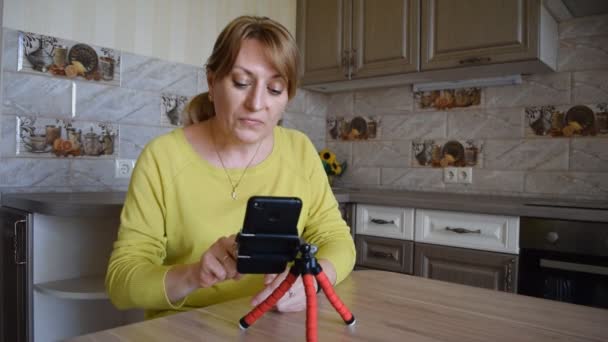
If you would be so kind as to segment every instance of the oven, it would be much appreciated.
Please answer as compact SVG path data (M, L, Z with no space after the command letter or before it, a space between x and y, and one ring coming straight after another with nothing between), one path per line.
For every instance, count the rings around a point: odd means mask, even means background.
M525 295L602 308L608 308L608 223L604 223L546 219L522 217L520 223L520 249L518 293Z

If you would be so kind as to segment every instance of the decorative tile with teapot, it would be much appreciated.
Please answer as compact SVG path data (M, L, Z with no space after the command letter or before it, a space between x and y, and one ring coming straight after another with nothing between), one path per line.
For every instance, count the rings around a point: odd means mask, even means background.
M115 146L118 136L118 130L108 123L84 121L76 121L25 116L17 118L18 131L17 142L17 156L30 156L34 154L39 156L58 157L114 157L116 150Z
M121 56L120 51L108 48L104 48L45 35L19 31L17 67L18 71L38 74L42 73L49 76L72 79L77 78L81 80L93 81L109 85L120 86L120 62Z

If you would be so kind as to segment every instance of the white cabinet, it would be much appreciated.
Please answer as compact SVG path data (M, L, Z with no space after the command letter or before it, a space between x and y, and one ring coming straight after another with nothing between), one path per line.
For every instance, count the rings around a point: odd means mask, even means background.
M49 216L33 213L33 322L34 338L35 342L52 341L114 327L143 319L143 312L138 310L130 311L118 311L110 302L105 292L104 277L119 223L119 217L98 218Z
M406 240L414 240L414 209L368 205L357 205L356 232L358 234Z
M357 204L356 209L355 232L356 232L355 243L357 251L357 265L361 267L387 270L405 273L413 274L413 266L414 208L404 208Z
M417 209L415 222L415 241L426 243L483 250L514 254L519 254L519 218L511 216L492 215L446 211Z
M450 211L357 204L355 225L357 256L357 266L365 268L373 268L412 274L422 277L515 293L517 281L517 263L519 251L519 217Z

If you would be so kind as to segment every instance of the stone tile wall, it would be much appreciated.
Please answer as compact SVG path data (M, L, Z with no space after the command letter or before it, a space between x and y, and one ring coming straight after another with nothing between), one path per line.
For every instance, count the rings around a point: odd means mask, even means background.
M129 179L115 178L115 159L136 159L148 141L175 128L161 118L161 94L172 94L190 97L207 89L206 81L203 68L123 52L121 60L121 85L117 87L34 74L17 72L17 55L18 31L3 28L2 63L3 93L0 120L0 192L79 191L126 191ZM73 121L109 122L120 131L115 147L118 152L114 158L58 157L26 157L18 155L16 146L17 122L19 116L31 116L42 119L69 119ZM307 133L320 149L325 143L325 123L327 100L324 95L301 91L286 111L283 122L284 126L298 128Z
M377 140L337 141L326 135L328 146L337 153L338 158L348 161L348 169L344 176L336 179L337 185L380 188L446 192L457 192L571 198L608 199L608 135L551 138L526 135L525 107L533 106L585 104L591 106L608 101L608 15L574 19L560 24L560 39L557 71L553 73L525 76L523 84L514 86L492 87L482 89L481 104L477 106L439 111L417 109L410 86L340 93L329 96L327 114L333 117L373 116L379 120ZM442 169L413 167L411 145L413 141L426 139L445 140L461 140L472 139L482 142L482 161L473 170L473 184L444 184Z
M481 105L447 110L418 109L410 86L357 91L327 95L301 90L288 107L283 118L283 125L301 130L309 136L317 148L330 147L340 159L348 161L348 169L344 176L336 179L337 185L375 188L573 198L608 199L608 139L604 136L564 138L526 136L525 106L596 104L608 102L608 52L604 47L608 39L608 15L570 20L560 24L559 68L555 73L526 76L522 85L482 89ZM114 178L114 159L18 158L15 151L16 117L22 115L55 118L70 118L89 121L111 121L120 131L117 158L137 158L143 147L151 139L174 128L160 121L161 93L191 96L206 89L203 68L125 53L122 54L122 83L119 88L16 72L17 31L4 28L3 32L2 67L2 114L0 118L0 192L47 191L124 191L128 185L128 180ZM434 139L439 141L475 139L483 144L480 163L474 167L473 184L444 184L442 168L413 167L412 141ZM334 141L327 132L326 119L330 116L371 116L379 121L377 138L369 141Z

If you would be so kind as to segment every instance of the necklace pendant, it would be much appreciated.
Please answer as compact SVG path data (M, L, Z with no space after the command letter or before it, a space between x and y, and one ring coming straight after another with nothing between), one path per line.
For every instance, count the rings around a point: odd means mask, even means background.
M233 190L231 194L232 199L235 200L237 199L237 195L235 190Z

